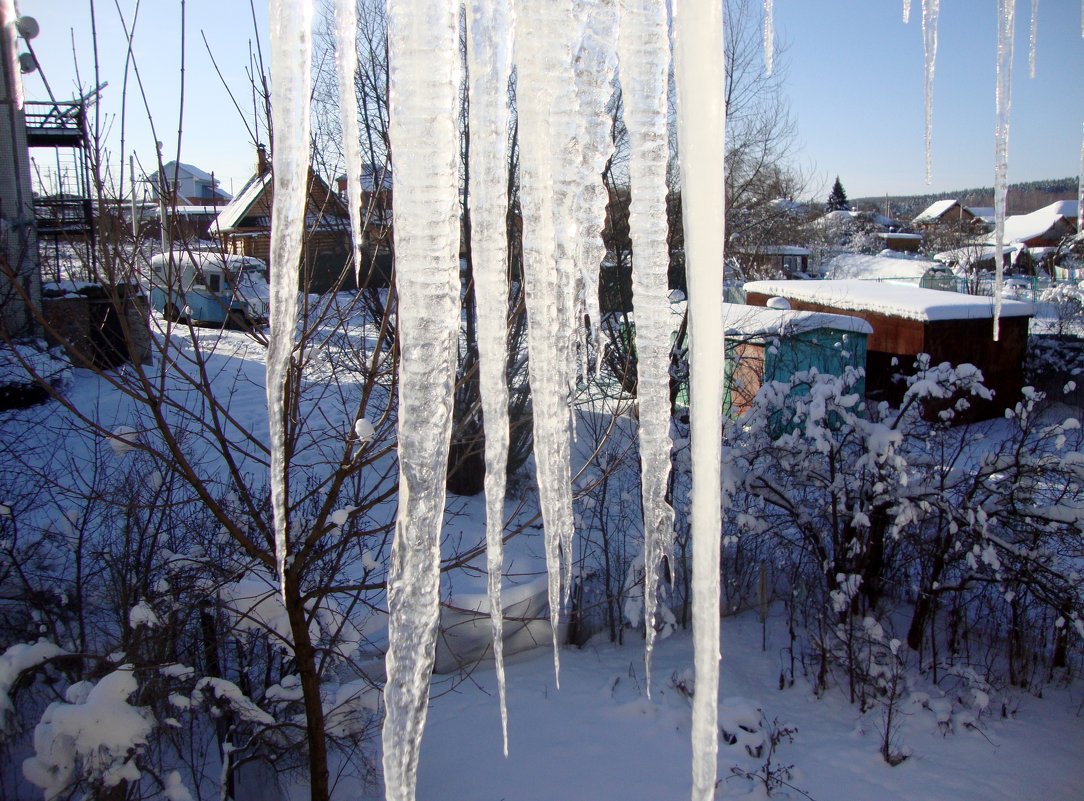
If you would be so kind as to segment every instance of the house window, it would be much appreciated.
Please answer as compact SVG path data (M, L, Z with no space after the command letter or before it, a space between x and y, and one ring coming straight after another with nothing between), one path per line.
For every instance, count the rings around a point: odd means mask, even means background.
M783 269L786 274L791 274L803 271L802 257L798 255L784 255L783 260Z
M221 276L218 274L211 274L207 276L207 283L209 291L216 293L221 292Z

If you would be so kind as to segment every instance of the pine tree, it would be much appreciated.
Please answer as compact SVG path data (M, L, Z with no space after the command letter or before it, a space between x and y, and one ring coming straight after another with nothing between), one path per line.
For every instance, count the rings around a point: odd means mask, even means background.
M850 210L850 205L846 193L838 176L837 177L827 201L827 211Z

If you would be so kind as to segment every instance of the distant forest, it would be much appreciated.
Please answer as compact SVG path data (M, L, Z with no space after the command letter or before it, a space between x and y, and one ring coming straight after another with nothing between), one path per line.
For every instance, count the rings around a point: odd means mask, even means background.
M1058 200L1076 198L1078 190L1078 177L1057 178L1011 184L1007 194L1007 214L1028 213ZM960 200L964 206L979 207L993 207L993 187L984 187L927 194L904 196L888 196L889 216L899 220L909 220L916 216L936 200L952 198ZM886 197L862 197L852 201L857 209L873 209L884 213Z

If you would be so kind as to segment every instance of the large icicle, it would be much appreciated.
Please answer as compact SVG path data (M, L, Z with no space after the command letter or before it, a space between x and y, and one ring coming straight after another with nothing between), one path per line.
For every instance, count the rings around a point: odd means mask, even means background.
M1015 0L998 0L997 51L996 79L995 172L994 199L995 207L995 273L993 339L998 341L1003 281L1004 228L1008 182L1008 157L1009 127L1011 108L1011 79L1014 44L1015 16Z
M646 639L645 660L647 693L651 692L651 659L654 646L657 574L662 557L672 558L673 511L666 500L672 442L670 438L669 358L671 326L667 289L668 251L666 201L668 78L669 52L665 6L655 0L622 0L619 45L619 59L625 123L629 133L631 202L629 220L633 254L633 296L636 332L642 494L644 514L644 588Z
M283 598L286 593L289 487L286 456L286 397L297 322L299 268L308 188L310 133L311 44L313 9L311 0L269 0L271 56L271 103L276 124L273 152L273 179L274 201L272 210L270 256L270 317L266 373L266 387L271 455L270 460L270 477L276 565Z
M507 189L509 109L508 86L512 62L513 15L510 0L491 0L471 3L466 17L471 145L471 165L469 191L471 202L471 238L480 361L480 385L485 433L485 478L488 589L504 753L508 755L508 724L503 649L503 609L500 596L503 567L503 526L509 432L507 362L507 322L509 287L507 272Z
M723 53L723 24L721 4L676 0L674 4L675 71L678 131L689 304L691 395L692 518L694 659L696 688L692 717L692 801L708 801L715 797L718 742L718 685L720 650L719 586L719 546L721 534L721 429L723 342L722 317L722 277L725 239L724 170L725 123Z
M1084 237L1084 137L1082 137L1081 153L1079 170L1078 175L1078 215L1077 228L1079 237Z
M765 67L766 74L770 77L773 73L774 67L774 0L764 0L763 19L763 44Z
M570 478L570 412L567 401L570 367L571 287L575 284L572 221L568 212L573 195L568 184L573 168L567 146L576 131L575 110L570 102L572 94L571 41L577 28L572 16L570 0L549 0L518 5L515 44L519 96L530 101L519 103L520 193L523 224L523 264L527 304L529 372L533 403L534 452L545 535L545 553L549 582L548 593L556 675L559 681L558 626L562 603L562 554L570 562L573 527Z
M401 348L398 409L399 509L388 577L388 638L383 735L383 765L387 801L411 801L415 796L418 755L426 714L439 614L440 534L444 512L446 471L450 437L456 342L459 326L459 190L457 118L461 72L459 54L458 0L387 0L390 136L393 150L394 234L398 296L398 334Z
M1039 0L1032 0L1031 5L1031 20L1029 40L1029 78L1034 79L1036 75L1036 64L1038 21L1038 16Z
M911 0L903 0L903 8L902 17L904 24L908 24L909 22L911 6Z
M347 181L347 198L352 237L356 282L361 285L363 231L361 218L362 188L362 173L363 169L360 147L360 132L358 120L359 107L355 83L357 64L356 42L358 25L356 0L335 0L336 50L340 113Z
M928 186L932 181L932 141L933 119L933 89L938 39L938 26L939 0L922 0L922 27L925 63L924 67L925 161L925 180Z
M596 372L601 358L599 347L600 332L599 275L601 263L605 257L605 246L601 237L609 195L601 177L613 148L610 136L612 121L606 107L613 91L612 77L616 64L616 40L617 36L615 0L589 0L578 8L582 29L573 64L579 132L576 145L579 157L578 189L574 202L574 215L579 236L575 254L578 270L577 295L571 332L580 355L581 371L586 374L585 350L581 345L581 321L586 313L591 325L591 341L596 357Z

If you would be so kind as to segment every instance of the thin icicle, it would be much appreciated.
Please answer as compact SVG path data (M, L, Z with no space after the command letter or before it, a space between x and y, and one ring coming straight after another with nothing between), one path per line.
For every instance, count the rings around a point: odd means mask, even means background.
M669 360L671 321L667 292L668 254L666 200L668 81L669 52L665 6L655 0L622 0L619 45L619 59L625 121L629 136L629 166L631 197L629 222L633 253L632 282L636 335L642 494L644 514L644 590L646 640L645 655L646 689L651 696L651 662L655 636L656 589L661 558L670 558L673 544L673 511L666 499L672 443L670 437Z
M1031 5L1031 21L1029 41L1029 78L1034 79L1036 75L1037 31L1038 33L1038 14L1039 0L1032 0Z
M606 252L601 236L609 196L601 177L613 148L610 134L612 121L606 107L613 91L612 79L616 63L617 18L614 0L590 0L578 9L583 28L574 59L574 74L579 132L576 145L580 163L578 172L579 188L574 201L574 213L579 239L575 254L578 271L577 294L572 333L576 340L583 381L588 380L586 351L580 344L581 322L586 314L590 322L590 345L596 356L594 369L597 374L601 360L600 335L599 271Z
M774 64L774 0L764 0L763 21L763 43L765 70L768 77L773 74Z
M723 21L720 3L674 2L674 42L678 132L689 303L691 398L692 517L694 658L696 687L692 713L692 801L708 801L715 797L718 743L718 691L720 651L719 582L719 545L721 533L721 430L723 342L722 317L722 276L725 238L724 167L725 123L723 53Z
M543 1L518 5L514 52L518 79L518 96L531 101L519 103L520 191L523 226L523 264L528 316L528 356L533 405L534 450L543 520L555 673L559 681L558 625L562 606L562 556L571 561L571 551L562 548L572 540L573 528L570 479L570 412L567 402L571 287L575 280L567 210L571 198L567 144L576 131L575 111L570 102L572 80L571 41L576 29L569 0Z
M512 64L512 42L514 18L510 0L471 3L466 17L471 145L471 166L469 192L471 200L471 248L474 273L480 364L480 385L485 435L485 475L488 590L504 752L508 756L508 723L503 648L503 609L501 598L503 563L503 522L509 435L507 364L507 321L509 286L507 275L507 176L509 109L507 88Z
M909 21L911 8L911 0L903 0L903 23L908 25Z
M932 183L932 141L933 119L933 88L938 40L938 26L939 0L922 0L922 24L925 64L924 75L925 155L926 185Z
M358 120L359 106L355 85L357 62L356 42L358 25L356 0L336 0L335 7L336 37L336 51L340 112L347 181L346 187L352 238L356 283L361 285L363 231L361 217L362 189L362 163L360 147L360 132Z
M1014 43L1015 17L1015 0L998 0L997 53L996 76L995 175L994 197L995 209L995 270L993 340L998 341L1003 281L1004 229L1008 182L1008 158L1009 128L1011 109L1011 80Z
M273 198L270 252L270 315L266 373L266 390L269 421L271 498L274 530L276 567L283 597L286 593L289 487L286 456L286 416L285 399L297 325L299 271L308 189L310 130L311 47L313 8L311 0L269 0L269 11L272 64L271 101L276 127L273 155Z
M396 157L393 170L398 332L401 347L398 408L399 509L388 577L388 638L383 735L383 766L387 801L414 800L419 749L425 722L439 616L440 532L442 528L460 309L459 284L460 209L457 118L461 75L459 52L459 0L387 0L390 139Z
M1082 137L1081 153L1079 170L1078 175L1078 214L1077 229L1079 237L1084 237L1084 137ZM1084 129L1084 124L1081 128Z

